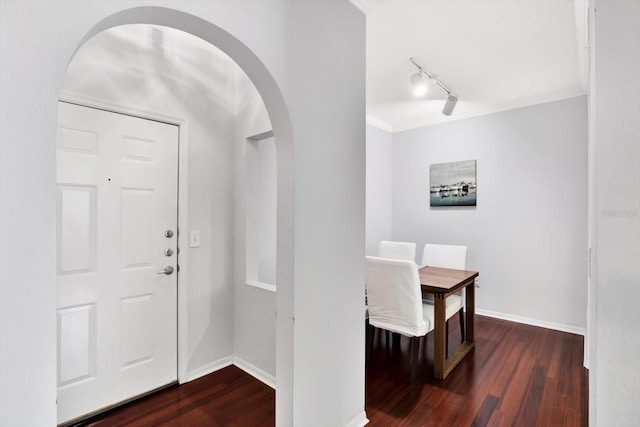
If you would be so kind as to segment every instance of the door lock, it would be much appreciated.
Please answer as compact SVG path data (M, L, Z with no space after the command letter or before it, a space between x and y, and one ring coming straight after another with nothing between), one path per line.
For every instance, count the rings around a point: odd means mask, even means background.
M167 266L162 270L158 271L157 274L161 274L170 275L172 274L174 270L172 266Z

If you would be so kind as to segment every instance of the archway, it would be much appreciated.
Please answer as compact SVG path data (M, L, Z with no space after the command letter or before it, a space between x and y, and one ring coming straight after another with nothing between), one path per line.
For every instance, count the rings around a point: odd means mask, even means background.
M186 13L159 7L142 7L127 10L114 14L95 25L83 38L75 52L95 35L110 28L128 24L148 24L164 26L183 31L203 39L225 52L244 70L258 90L266 106L276 139L278 196L278 235L277 312L289 313L293 304L292 297L292 279L289 268L281 268L281 265L291 266L293 254L291 234L293 229L293 209L291 196L293 185L293 147L288 113L279 89L267 69L249 49L228 33L207 21ZM291 411L291 386L286 384L286 378L291 378L291 374L279 371L277 378L277 412ZM276 359L291 359L285 355L292 352L292 342L285 339L277 345ZM277 337L291 337L292 323L277 322ZM279 386L284 382L284 387ZM290 414L283 417L289 418Z
M280 154L279 165L292 168L280 181L281 195L292 199L281 207L279 271L277 358L277 425L313 425L321 420L333 425L364 425L364 331L362 324L364 282L365 106L365 16L348 2L231 2L168 1L161 5L196 15L235 35L231 43L241 51L250 48L269 71L271 77L250 72L272 114L272 123L281 143L294 142L296 147ZM153 23L185 29L187 20L190 33L221 32L195 19L170 13L170 19L161 13L120 12L136 6L147 6L161 2L66 2L2 2L0 53L2 71L0 185L2 238L0 242L2 308L0 312L2 389L0 418L4 424L54 425L56 408L56 283L56 190L56 118L61 85L68 62L83 39L109 26L131 23ZM232 54L243 67L257 60L247 53L244 59ZM276 118L271 107L285 106L290 113Z

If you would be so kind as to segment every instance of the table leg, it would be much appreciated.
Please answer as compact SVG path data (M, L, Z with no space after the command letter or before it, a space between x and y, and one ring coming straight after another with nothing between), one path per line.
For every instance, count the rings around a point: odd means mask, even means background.
M466 304L467 308L466 315L466 332L465 341L470 343L474 343L474 325L475 303L475 282L473 282L466 287Z
M399 351L401 347L401 337L399 333L392 333L391 336L392 346L392 350L395 351Z
M434 328L434 376L439 379L444 379L445 375L446 359L446 307L445 297L441 294L434 294L434 319L435 323Z

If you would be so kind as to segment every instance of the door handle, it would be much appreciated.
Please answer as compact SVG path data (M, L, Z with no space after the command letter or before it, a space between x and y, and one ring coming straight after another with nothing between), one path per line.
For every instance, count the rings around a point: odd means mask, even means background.
M162 270L158 271L157 274L161 274L170 275L173 273L174 269L172 266L167 266Z

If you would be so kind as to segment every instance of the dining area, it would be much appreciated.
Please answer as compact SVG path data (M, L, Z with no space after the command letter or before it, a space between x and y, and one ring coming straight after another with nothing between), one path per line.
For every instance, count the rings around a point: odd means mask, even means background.
M366 411L372 426L507 425L528 425L536 420L544 425L583 425L587 405L586 380L583 375L583 336L502 319L477 308L476 287L480 272L467 269L468 247L459 245L426 243L419 254L415 242L383 240L379 242L376 255L365 256L366 302Z
M432 377L443 381L475 347L475 291L474 287L478 272L466 270L467 246L428 244L424 246L420 264L416 264L416 244L412 242L381 241L377 256L366 256L366 295L367 311L366 358L368 366L372 357L376 335L384 336L388 348L390 336L394 348L399 348L401 336L408 338L411 364L409 382L412 387L416 383L421 345L426 355L427 335L433 334ZM457 315L460 340L453 350L449 351L450 320Z

